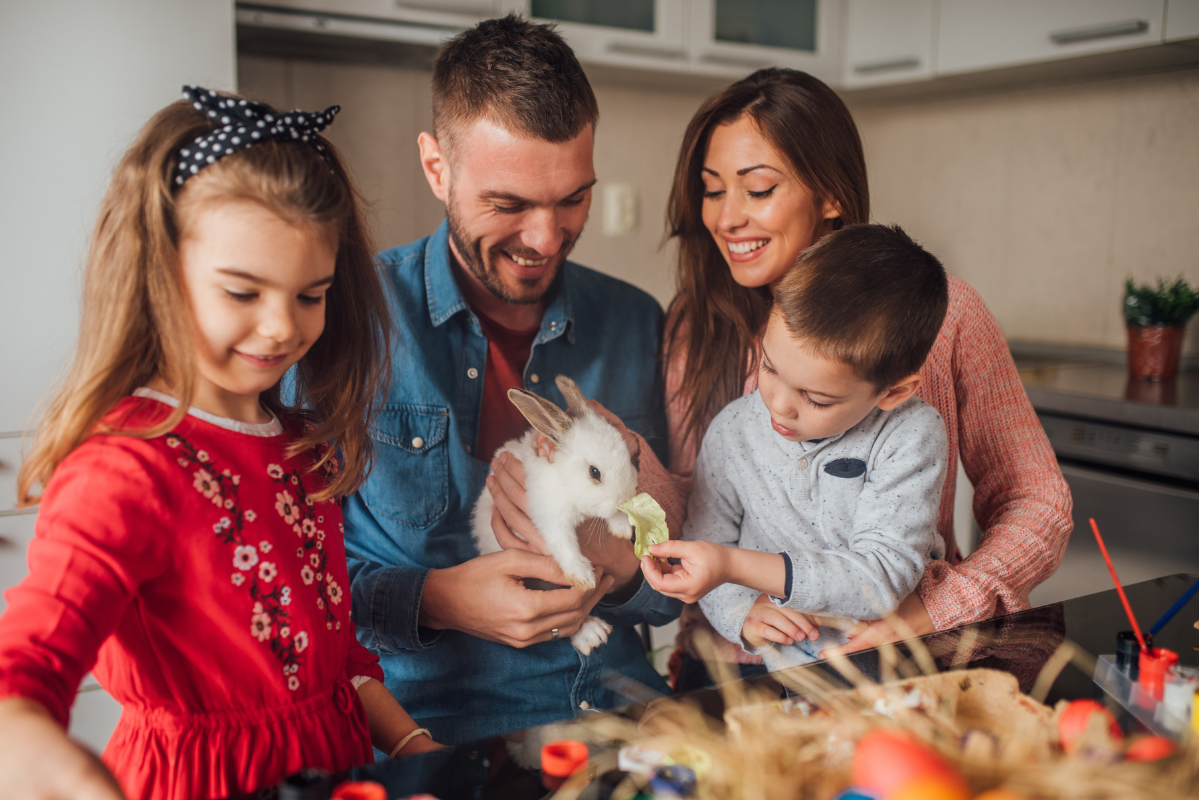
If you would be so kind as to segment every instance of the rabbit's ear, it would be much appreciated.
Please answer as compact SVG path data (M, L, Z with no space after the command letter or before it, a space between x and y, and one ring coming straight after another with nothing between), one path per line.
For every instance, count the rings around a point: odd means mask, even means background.
M574 381L565 375L558 375L555 380L567 403L569 412L576 417L582 417L592 413L589 403Z
M523 390L513 388L508 390L508 396L510 400L534 428L557 443L560 442L572 423L568 415L550 401Z

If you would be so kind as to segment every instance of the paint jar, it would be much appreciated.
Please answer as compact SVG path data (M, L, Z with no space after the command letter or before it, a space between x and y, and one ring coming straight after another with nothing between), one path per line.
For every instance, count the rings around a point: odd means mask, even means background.
M559 740L545 744L541 751L542 783L548 789L557 789L572 775L587 766L589 752L586 744L576 740Z
M1139 661L1140 647L1136 636L1133 631L1122 631L1117 634L1116 649L1116 661L1118 669L1132 680L1137 680L1139 673ZM1153 637L1145 633L1144 638L1147 648L1153 648Z
M1174 652L1165 648L1152 648L1147 652L1139 652L1139 672L1138 685L1147 694L1156 701L1162 701L1167 671L1176 665L1178 661L1178 655Z
M1162 706L1162 722L1167 729L1177 734L1182 732L1191 714L1191 707L1198 683L1198 674L1196 669L1184 666L1177 665L1169 670L1163 687Z

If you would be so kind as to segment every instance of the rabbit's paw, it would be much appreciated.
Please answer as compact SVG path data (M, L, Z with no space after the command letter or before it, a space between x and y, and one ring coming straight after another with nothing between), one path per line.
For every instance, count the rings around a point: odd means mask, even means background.
M597 617L589 616L578 630L570 638L573 645L580 653L586 656L596 647L606 642L608 634L612 632L612 625Z
M608 529L612 535L625 540L632 540L634 537L634 529L627 516L623 511L607 519Z
M572 558L568 563L558 560L559 565L573 587L591 591L595 586L595 572L591 562L580 554L577 558Z

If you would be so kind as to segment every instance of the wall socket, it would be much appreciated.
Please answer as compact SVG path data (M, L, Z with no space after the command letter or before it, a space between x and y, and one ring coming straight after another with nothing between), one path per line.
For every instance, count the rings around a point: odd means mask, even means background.
M639 199L637 187L633 184L617 183L605 183L602 187L603 213L603 231L607 237L628 237L636 232L639 220Z

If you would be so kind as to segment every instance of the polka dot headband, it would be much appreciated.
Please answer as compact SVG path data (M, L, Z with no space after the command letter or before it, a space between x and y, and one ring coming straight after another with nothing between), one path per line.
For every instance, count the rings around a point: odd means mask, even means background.
M230 154L267 140L304 142L310 145L328 161L326 149L317 138L317 134L328 126L341 107L334 105L318 113L297 110L281 114L262 104L221 95L214 91L195 86L183 86L183 92L192 105L220 126L206 136L199 136L179 150L173 182L176 189L201 169Z

